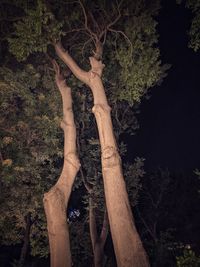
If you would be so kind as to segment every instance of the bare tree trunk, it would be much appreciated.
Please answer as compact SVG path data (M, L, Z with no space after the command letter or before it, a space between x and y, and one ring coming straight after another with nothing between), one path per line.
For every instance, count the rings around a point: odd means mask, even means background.
M76 131L73 114L72 107L71 89L66 85L65 80L63 76L60 72L59 66L54 60L54 68L56 72L56 83L58 87L62 97L63 105L63 121L61 122L61 126L64 132L64 163L62 172L56 184L51 188L49 192L44 194L44 199L43 199L45 211L47 219L47 224L50 247L51 261L51 267L67 267L71 266L71 255L70 248L69 233L68 226L66 218L66 210L71 192L72 186L74 182L75 177L80 167L79 161L76 152Z
M31 217L30 213L28 213L25 219L26 223L25 233L24 236L23 245L21 251L19 262L19 266L24 266L28 250L30 237L31 221Z
M90 234L92 245L93 252L94 258L94 267L103 267L104 260L105 256L104 252L104 248L108 233L108 220L107 213L105 210L104 217L101 233L100 236L98 236L96 224L96 221L94 208L92 203L92 199L90 197L89 202L89 218Z
M110 112L112 111L108 104L107 99L101 78L102 71L104 66L101 61L99 61L93 57L90 57L91 70L89 72L83 71L63 48L61 44L56 44L55 48L58 55L72 71L77 78L89 86L93 94L94 102L93 112L97 122L101 147L102 157L102 168L106 203L113 242L117 261L118 267L148 267L149 265L148 259L135 226L133 217L128 198L125 184L121 167L121 159L119 155L114 135Z
M109 225L107 213L106 208L104 212L104 217L100 235L98 235L96 223L96 216L92 198L93 197L89 196L89 225L90 235L94 259L94 267L103 267L105 257L104 250L105 243L108 235L108 231ZM80 171L84 185L87 190L89 194L91 194L93 189L91 184L88 183L85 178L82 169Z

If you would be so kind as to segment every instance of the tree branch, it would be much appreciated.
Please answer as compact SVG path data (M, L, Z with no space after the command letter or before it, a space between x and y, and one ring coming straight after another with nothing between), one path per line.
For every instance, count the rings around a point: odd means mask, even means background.
M91 196L89 199L89 222L90 230L90 234L93 250L94 253L95 249L95 245L97 241L98 237L96 225L96 223L94 209L92 201L92 200Z
M104 42L102 43L105 43L105 38L107 37L105 37L108 30L108 29L118 22L118 21L121 17L121 14L120 7L123 1L123 0L118 4L118 3L117 1L117 6L118 14L116 18L111 22L107 25L106 24L105 28L101 33L99 39L101 39L104 35Z
M85 8L81 0L78 1L82 9L84 15L85 23L84 22L85 28L89 33L94 40L94 42L98 40L98 38L96 34L89 28L88 23L88 19Z
M101 245L103 248L104 246L107 238L109 225L108 219L108 216L107 211L105 206L104 217L101 233L100 235Z
M111 27L115 24L116 24L118 20L119 20L121 16L120 5L121 5L123 1L121 1L120 4L117 3L118 16L111 22L107 25L107 29Z
M54 45L56 52L58 56L69 68L76 77L81 81L86 84L90 83L89 82L89 73L81 69L74 60L69 54L63 47L60 41Z
M122 31L120 30L116 30L112 28L108 27L107 29L108 31L121 34L127 41L129 43L131 51L131 56L133 52L133 46L130 40L126 34Z
M85 178L85 176L84 176L82 168L80 168L81 177L84 185L89 194L91 194L92 190L92 185L90 183L89 184Z

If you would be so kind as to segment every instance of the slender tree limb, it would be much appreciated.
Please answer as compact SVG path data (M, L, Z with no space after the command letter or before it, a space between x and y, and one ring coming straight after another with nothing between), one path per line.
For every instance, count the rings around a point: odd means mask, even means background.
M95 246L98 239L97 229L96 224L95 214L93 204L92 197L89 197L89 220L90 236L92 244L93 251L95 252Z
M81 0L78 0L78 2L80 5L82 9L84 16L84 21L85 19L84 25L85 23L85 28L94 40L98 40L98 38L96 34L89 28L88 23L88 19L85 8Z
M101 39L104 35L104 42L102 43L105 43L106 34L109 28L116 24L119 20L121 18L121 14L120 7L123 1L122 0L119 4L118 1L115 2L117 2L117 6L118 14L116 18L111 22L107 24L102 32L101 32L99 36L99 40L101 40Z
M75 76L81 81L86 84L90 83L89 82L89 76L88 72L85 71L80 68L74 60L69 54L67 51L65 51L61 43L59 42L54 45L56 52L58 56L70 69Z
M133 46L130 40L126 34L122 31L120 30L116 30L110 27L107 28L108 31L121 34L129 44L130 46L131 56L133 52Z
M89 194L93 193L92 192L92 185L88 183L86 179L84 173L83 175L83 171L81 167L80 169L81 177L84 185Z
M108 234L109 227L108 216L107 211L105 206L104 217L103 223L100 236L101 244L101 246L104 247Z
M154 241L155 243L156 241L156 237L154 233L154 231L152 231L152 230L147 223L143 217L140 213L139 209L137 208L136 207L137 212L139 216L139 217L146 228L147 232L149 232L149 233L153 239Z
M121 1L120 4L117 5L118 14L116 18L111 22L108 24L106 28L107 28L107 29L111 27L117 23L121 17L120 5L121 5L123 1Z

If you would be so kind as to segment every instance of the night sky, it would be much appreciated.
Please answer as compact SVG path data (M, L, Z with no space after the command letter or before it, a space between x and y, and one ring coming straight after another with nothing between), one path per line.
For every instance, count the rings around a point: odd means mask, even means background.
M168 73L161 86L153 88L150 100L144 100L141 106L141 112L139 116L139 120L140 128L136 135L129 140L128 154L132 159L136 156L144 157L146 159L145 166L148 171L158 167L167 168L171 171L188 173L193 171L196 168L200 168L199 154L200 150L200 53L195 53L192 49L188 48L188 39L187 32L190 26L192 16L190 11L181 6L177 5L175 0L165 0L162 4L162 9L158 18L159 44L162 62L167 63L172 65Z

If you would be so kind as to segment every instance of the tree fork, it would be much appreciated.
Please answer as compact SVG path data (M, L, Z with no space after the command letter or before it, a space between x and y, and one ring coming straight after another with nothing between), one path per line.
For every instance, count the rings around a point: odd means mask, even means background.
M51 267L71 267L71 255L70 248L69 233L68 226L66 218L66 210L74 181L76 175L79 170L80 166L78 158L76 154L76 130L75 126L73 113L72 108L72 103L71 90L66 84L64 76L60 72L60 68L54 60L53 62L54 68L56 72L56 84L60 92L62 97L63 107L63 120L61 123L61 127L64 132L64 160L63 169L61 174L57 182L48 192L44 194L43 202L47 220L47 226L49 239L51 259Z
M101 77L104 66L101 61L100 61L94 57L90 57L91 70L88 72L83 71L63 48L60 43L55 46L57 54L71 70L74 75L80 80L88 85L92 91L94 102L93 112L95 116L98 128L102 154L102 169L104 184L105 197L109 221L117 262L118 267L149 267L149 264L147 256L135 226L133 217L129 202L121 167L121 159L118 152L116 141L114 136L112 122L110 113L111 109L108 104L107 98L105 92Z

